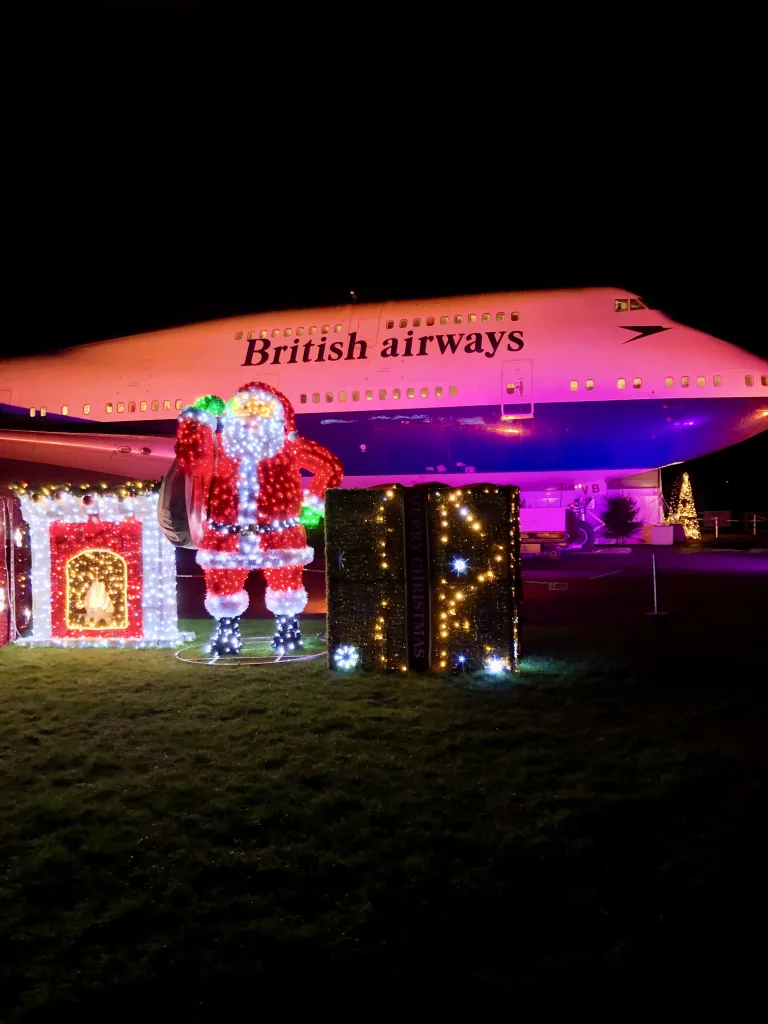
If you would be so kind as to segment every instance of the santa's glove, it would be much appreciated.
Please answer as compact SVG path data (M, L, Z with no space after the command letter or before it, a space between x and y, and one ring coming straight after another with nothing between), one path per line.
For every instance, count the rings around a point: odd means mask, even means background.
M325 507L324 501L306 489L303 496L303 503L300 518L301 523L307 528L311 528L317 526L324 515Z

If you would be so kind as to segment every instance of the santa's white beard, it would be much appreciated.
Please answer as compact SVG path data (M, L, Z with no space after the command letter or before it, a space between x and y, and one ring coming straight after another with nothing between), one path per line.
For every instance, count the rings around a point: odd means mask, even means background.
M285 424L283 419L261 419L254 425L235 416L223 418L222 439L224 450L230 457L239 460L245 457L255 461L273 457L283 449L285 442Z
M252 525L256 520L259 496L258 465L261 461L272 457L283 449L285 442L285 422L282 416L269 418L259 417L251 421L235 416L228 416L223 419L222 438L224 451L239 463L237 480L238 500L238 511L237 524L241 526Z

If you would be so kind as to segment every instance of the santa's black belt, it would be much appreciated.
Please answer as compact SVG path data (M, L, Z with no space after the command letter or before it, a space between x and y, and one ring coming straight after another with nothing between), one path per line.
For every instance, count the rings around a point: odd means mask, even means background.
M281 532L292 527L299 525L301 521L299 515L282 520L277 520L267 525L230 525L208 521L208 526L214 531L223 535L233 534L244 536L277 532Z

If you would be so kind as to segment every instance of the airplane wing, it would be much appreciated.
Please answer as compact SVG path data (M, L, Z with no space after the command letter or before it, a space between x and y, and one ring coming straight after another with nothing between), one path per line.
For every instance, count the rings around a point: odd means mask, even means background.
M175 437L99 434L87 434L0 430L0 459L18 460L110 474L130 479L154 479L163 477L174 457Z

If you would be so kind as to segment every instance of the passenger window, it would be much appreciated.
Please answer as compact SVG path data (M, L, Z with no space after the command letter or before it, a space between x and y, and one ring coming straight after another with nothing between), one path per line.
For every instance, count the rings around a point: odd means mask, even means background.
M617 381L617 388L621 390L625 389L626 387L626 379L624 378L619 378Z
M416 327L420 327L421 325L421 318L414 318L413 321L413 326Z
M235 333L235 340L241 340L243 336L243 333L244 332L240 331ZM249 332L249 337L250 339L251 335Z
M164 412L165 411L170 411L171 409L171 401L169 400L164 400L163 405Z
M366 400L369 401L373 400L374 395L372 390L367 390L365 394Z
M291 328L285 328L283 332L283 336L286 337L290 337L292 332Z
M119 402L118 404L117 402L117 413L120 414L124 412L124 404L123 402Z
M248 334L248 340L251 340L255 338L255 331L249 331ZM242 336L242 332L239 332L239 335L236 335L236 340L238 340L243 337Z
M665 387L670 388L674 387L674 378L669 376L665 378Z
M307 394L303 393L305 394L300 394L300 404L307 404Z
M402 328L406 328L408 325L408 320L404 318L399 320L399 327Z
M83 412L85 415L89 415L91 410L90 404L87 403L83 405Z
M454 323L459 325L463 323L463 319L461 315L455 315L454 319Z
M140 404L140 411L142 412L146 412L147 410L147 402L145 401L141 401Z
M408 400L409 399L411 399L415 397L415 391L413 387L409 387L406 392Z
M43 405L40 409L40 416L43 417L47 415L47 407Z
M401 392L399 388L395 388L394 390L393 388L392 398L396 400L399 400L401 396Z
M427 398L429 395L429 388L427 387L422 387L420 391L420 397L423 398Z
M499 322L504 321L506 315L502 312L496 314L496 320Z
M342 390L339 394L338 398L340 402L345 402L347 397L346 392Z
M579 385L578 380L571 380L570 383L570 390L573 391L577 391L579 387Z
M745 385L751 387L754 385L754 377L751 375L746 375L745 378Z
M323 325L321 329L321 333L323 334L327 334L328 333L330 328L329 325Z
M128 412L131 413L135 413L136 409L136 403L132 401L133 402L129 402L128 407Z
M446 316L441 316L440 319L440 325L444 325L448 323L448 317Z
M352 401L354 402L358 402L360 398L360 392L356 390L352 392Z
M332 403L333 399L333 393L329 392L327 392L325 396L325 399L326 403Z
M629 306L630 310L639 310L645 308L641 302L634 298L631 298Z
M387 392L386 389L380 389L379 392L379 400L386 400L387 396Z
M427 326L433 326L435 322L435 316L431 316L427 318L426 323Z
M482 322L486 322L490 321L491 317L489 313L483 313L482 316Z
M594 385L595 387L594 380L592 379L587 379L585 383L585 386L586 390L594 390Z
M438 385L435 389L435 397L440 398L444 397L443 396L443 387Z
M113 410L113 405L110 401L105 404L105 412L108 414L112 414Z
M336 324L334 327L334 332L336 333L340 333L342 329L342 324Z
M457 386L453 385L449 387L449 396L452 397L456 397L457 395Z
M276 328L272 330L272 337L275 338L279 337L280 333L280 332L279 328Z
M393 329L394 327L394 320L388 320L386 323L386 329Z
M681 386L686 388L690 386L690 377L688 376L684 376L682 377L681 378Z
M268 332L265 330L261 330L259 335L260 339L266 339L268 336Z
M182 409L183 405L183 403L181 399L177 399L175 403L175 408L178 412Z
M768 386L768 375L765 375L761 376L761 382L762 386Z
M34 407L30 407L29 412L30 417L33 418L36 416L36 408Z
M519 320L520 316L519 312L513 312L509 315L511 316L511 320L515 321Z
M614 311L619 312L628 311L628 300L624 298L625 299L616 299L614 302Z
M706 384L706 378L703 376L698 376L697 379L697 386L700 387L704 387Z
M159 409L159 400L153 400L152 403L152 411L158 411Z
M64 404L66 405L62 405L61 410L61 414L65 416L68 415L68 405Z
M634 378L633 381L633 388L636 389L640 389L642 386L642 382L641 378Z
M469 314L468 317L468 322L473 323L475 323L477 318L475 314Z
M713 385L716 387L720 387L722 384L722 379L720 375L713 375ZM768 381L768 378L763 378L764 381Z
M320 394L318 393L313 393L312 398L313 403L315 404L319 404L320 402Z
M301 326L297 328L296 332L297 336L299 336L303 335L304 331L305 330L303 326Z
M309 331L310 334L313 335L317 333L317 327L315 326L310 326Z

